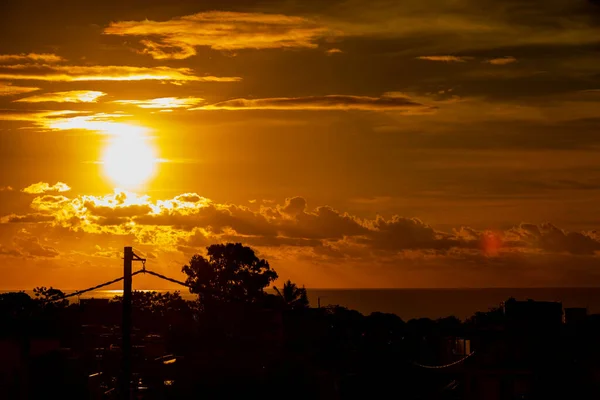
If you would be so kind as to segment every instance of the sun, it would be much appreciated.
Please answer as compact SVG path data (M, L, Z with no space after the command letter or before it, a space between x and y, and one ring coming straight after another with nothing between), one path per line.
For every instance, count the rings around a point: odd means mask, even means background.
M146 134L145 129L131 125L121 124L115 124L119 126L112 126L110 135L102 156L103 172L110 180L120 188L127 189L133 189L141 187L151 179L156 173L158 160L155 148Z

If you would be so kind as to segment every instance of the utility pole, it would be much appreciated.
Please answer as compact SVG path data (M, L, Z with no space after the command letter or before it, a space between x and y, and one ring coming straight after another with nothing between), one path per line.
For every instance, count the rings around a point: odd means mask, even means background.
M319 296L317 300L318 300L318 308L321 308L321 298L325 298L328 296Z
M122 355L121 398L124 400L130 400L131 396L131 341L132 319L132 264L134 255L132 247L124 247L124 260L122 310L122 326L121 330L122 338Z
M133 261L141 261L143 265L142 271L145 271L145 265L146 259L140 257L134 253L132 247L124 247L124 261L123 284L122 311L122 324L121 328L122 340L122 365L120 385L122 400L131 400L132 361L132 343L131 339L132 327L132 267Z

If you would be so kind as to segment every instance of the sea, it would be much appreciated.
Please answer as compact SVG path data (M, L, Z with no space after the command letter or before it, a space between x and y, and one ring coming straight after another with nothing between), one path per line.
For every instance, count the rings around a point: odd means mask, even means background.
M570 307L586 307L590 314L600 313L600 288L518 288L422 289L306 289L312 307L335 305L343 306L360 312L367 315L373 312L382 312L396 314L406 321L415 318L428 318L435 319L450 316L454 316L464 320L478 311L486 311L493 307L497 307L504 301L511 297L520 300L552 301L561 302L565 308ZM79 298L112 298L121 294L122 290L97 290L83 295ZM185 291L181 291L181 295L186 299L196 299L195 295ZM155 289L159 292L166 292L170 290ZM72 301L77 302L78 297L73 297ZM32 291L24 291L32 296ZM68 293L74 291L64 291Z

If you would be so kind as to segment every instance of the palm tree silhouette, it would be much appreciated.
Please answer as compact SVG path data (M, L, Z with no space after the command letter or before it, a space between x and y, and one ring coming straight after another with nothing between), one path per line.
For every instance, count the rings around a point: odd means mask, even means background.
M286 280L281 291L275 286L274 289L279 297L282 299L286 306L292 309L300 309L309 307L309 302L307 296L306 290L304 287L300 288L294 283L290 280Z

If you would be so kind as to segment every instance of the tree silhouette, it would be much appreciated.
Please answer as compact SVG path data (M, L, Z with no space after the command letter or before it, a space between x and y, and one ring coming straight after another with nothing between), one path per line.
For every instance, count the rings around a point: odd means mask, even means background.
M69 302L68 300L63 298L66 295L60 290L52 287L48 288L44 286L40 287L37 287L33 289L36 299L42 303L42 305L51 307L56 308L63 308L68 306Z
M156 315L164 316L174 312L189 311L189 305L187 301L182 298L179 291L162 293L154 291L136 291L138 290L132 292L132 304L133 308L139 311ZM111 300L114 302L122 302L122 296L116 296Z
M446 336L456 336L461 334L463 326L461 320L454 316L447 316L449 317L440 318L435 321L437 325L438 334Z
M207 258L200 255L194 255L188 264L181 269L187 276L186 283L190 288L190 292L203 295L205 300L209 298L227 301L238 300L254 303L264 298L264 288L279 277L274 270L270 269L269 263L263 259L259 259L251 248L238 243L229 243L225 244L217 244L207 247Z
M294 283L290 280L286 280L281 291L276 287L273 288L277 293L286 306L292 309L303 309L309 307L309 303L306 290L304 287L300 288Z
M0 315L3 319L6 317L21 317L29 315L33 309L35 305L34 301L32 300L30 296L23 292L11 292L0 294Z

